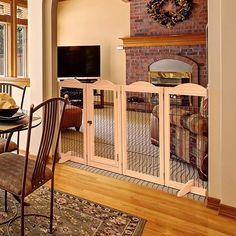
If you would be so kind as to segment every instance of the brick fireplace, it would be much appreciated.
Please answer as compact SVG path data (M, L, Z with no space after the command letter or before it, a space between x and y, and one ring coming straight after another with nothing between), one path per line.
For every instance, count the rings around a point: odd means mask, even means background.
M126 54L126 68L127 74L125 83L130 84L136 81L149 81L149 66L155 62L164 59L173 59L182 61L192 66L192 78L191 82L199 84L206 87L207 85L207 70L206 57L207 53L206 48L206 36L207 14L207 0L194 0L194 6L191 15L189 19L177 24L174 28L168 29L160 25L148 16L146 9L147 0L130 0L130 9L131 33L130 37L122 38Z

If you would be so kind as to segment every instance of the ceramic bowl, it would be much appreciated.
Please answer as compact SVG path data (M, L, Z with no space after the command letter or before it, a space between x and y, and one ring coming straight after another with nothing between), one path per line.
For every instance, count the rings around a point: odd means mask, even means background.
M13 108L9 108L3 109L5 108L0 108L0 116L9 117L11 117L18 111L19 107L18 106Z

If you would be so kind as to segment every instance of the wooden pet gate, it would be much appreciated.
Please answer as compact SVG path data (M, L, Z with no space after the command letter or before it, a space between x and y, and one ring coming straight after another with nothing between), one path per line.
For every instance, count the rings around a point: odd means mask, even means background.
M146 82L136 82L130 85L115 85L109 81L101 80L91 84L82 83L76 80L64 80L59 83L61 96L68 94L70 103L67 107L63 121L60 149L61 156L60 163L69 160L133 177L179 189L179 196L189 192L205 195L207 186L208 154L207 90L201 86L194 84L185 84L169 88L158 87Z

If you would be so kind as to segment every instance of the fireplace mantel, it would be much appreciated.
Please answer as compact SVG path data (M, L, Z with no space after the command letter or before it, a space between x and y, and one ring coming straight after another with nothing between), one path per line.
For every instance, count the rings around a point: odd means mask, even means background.
M124 48L133 47L157 46L171 46L192 45L201 45L206 44L206 36L203 32L202 34L191 34L171 35L151 36L145 36L127 37L121 38L119 39L123 40L123 44Z

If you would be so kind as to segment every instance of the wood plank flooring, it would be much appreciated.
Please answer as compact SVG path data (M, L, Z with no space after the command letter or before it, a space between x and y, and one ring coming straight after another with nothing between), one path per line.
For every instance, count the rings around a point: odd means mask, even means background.
M147 220L143 234L143 236L168 235L181 236L185 235L192 236L210 235L211 236L236 235L236 221L232 219L220 216L218 216L216 211L206 208L203 203L184 198L177 198L176 196L157 190L127 182L73 168L62 164L57 164L56 168L55 183L55 189L73 194L86 199L139 216Z

